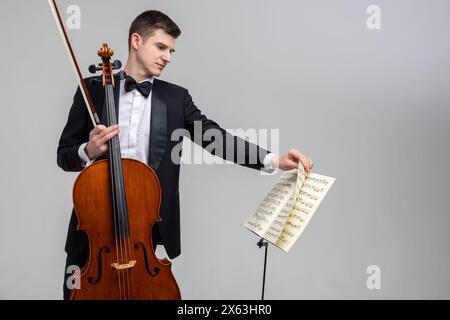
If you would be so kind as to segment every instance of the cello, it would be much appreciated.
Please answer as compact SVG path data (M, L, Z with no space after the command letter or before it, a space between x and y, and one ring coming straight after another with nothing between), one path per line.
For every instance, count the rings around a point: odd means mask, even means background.
M108 141L108 159L95 162L84 169L76 179L73 190L73 202L78 221L78 227L87 233L89 240L89 257L81 272L79 288L71 291L70 300L100 299L181 299L180 290L171 271L171 262L167 259L158 259L155 254L151 238L152 225L161 219L159 215L161 192L159 181L154 171L144 163L131 159L121 159L119 138L117 135ZM110 60L113 52L105 43L97 53L102 59L101 68L93 67L93 73L102 69L102 83L105 89L105 110L107 114L107 126L118 124L113 93L114 82L113 69L121 68L117 60L112 65ZM100 122L64 26L56 1L47 0L73 67L91 120L94 127Z
M78 229L87 232L90 250L88 260L81 271L80 288L72 290L70 298L75 300L100 299L181 299L180 291L171 270L171 262L167 259L156 258L151 238L152 225L161 219L159 215L161 192L159 181L154 171L144 163L133 159L122 159L118 134L108 141L107 160L97 161L86 167L79 175L74 183L73 194L74 207L79 222ZM112 58L113 52L105 43L97 53L101 58L102 82L105 92L105 111L107 115L107 126L117 125L117 118L113 92L114 82Z

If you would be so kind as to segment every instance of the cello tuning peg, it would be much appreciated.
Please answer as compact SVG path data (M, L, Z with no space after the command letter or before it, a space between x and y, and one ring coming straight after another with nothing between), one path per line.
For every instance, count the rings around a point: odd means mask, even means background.
M89 69L89 72L94 74L98 71L102 70L101 64L98 65L100 66L96 66L95 64L91 65L90 64L88 71Z
M97 71L97 69L96 65L92 64L94 65L90 65L89 68L89 72L95 74Z
M112 64L113 70L116 70L121 68L122 67L122 63L118 60L115 60Z

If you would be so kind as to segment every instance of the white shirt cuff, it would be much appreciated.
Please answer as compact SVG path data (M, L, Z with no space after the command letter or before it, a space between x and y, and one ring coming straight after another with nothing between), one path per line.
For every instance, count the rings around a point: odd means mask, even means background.
M78 150L78 154L81 160L81 163L82 167L85 167L93 162L96 159L90 160L85 151L85 146L86 148L87 143L82 143L84 144L81 144Z
M276 169L279 167L275 164L274 164L272 160L274 159L275 154L271 153L268 153L265 157L263 161L264 167L266 169Z

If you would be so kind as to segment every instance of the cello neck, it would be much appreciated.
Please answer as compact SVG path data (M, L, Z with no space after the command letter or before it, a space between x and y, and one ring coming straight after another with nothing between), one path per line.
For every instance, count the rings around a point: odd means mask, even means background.
M114 218L115 232L116 238L124 238L129 237L129 230L128 217L124 185L123 172L121 157L121 153L119 136L117 135L108 141L108 149L111 183L111 188L113 203L112 203ZM110 84L105 87L105 100L107 112L107 121L109 126L117 124L117 120L115 104L113 90L113 86Z
M124 183L119 136L117 135L108 141L108 154L109 162L112 203L114 223L114 228L116 239L120 239L129 237L130 233ZM98 55L102 58L102 78L105 91L105 104L107 116L107 127L117 124L117 118L114 95L114 79L112 71L113 67L110 61L113 51L109 48L107 44L103 44L102 48L98 51Z

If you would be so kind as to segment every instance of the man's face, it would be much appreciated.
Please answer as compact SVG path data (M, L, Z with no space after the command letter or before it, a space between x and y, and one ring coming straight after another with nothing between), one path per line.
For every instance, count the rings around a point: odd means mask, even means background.
M143 38L137 35L132 40L132 45L136 52L137 60L146 73L158 77L167 64L171 62L171 55L174 51L175 42L175 38L168 34L163 29L159 29L154 32L153 36L148 37L144 42Z

